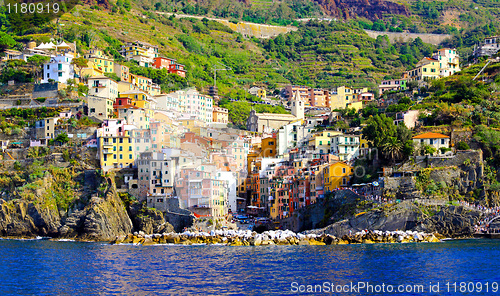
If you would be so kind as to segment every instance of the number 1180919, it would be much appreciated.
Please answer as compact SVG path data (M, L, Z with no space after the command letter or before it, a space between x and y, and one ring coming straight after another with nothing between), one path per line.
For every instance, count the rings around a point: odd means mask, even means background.
M499 292L499 285L497 282L493 282L489 283L489 282L484 283L478 282L447 282L446 285L447 292L456 293L477 293L482 292L491 293L495 293Z
M6 6L7 10L7 13L22 14L35 14L35 13L39 14L46 13L48 14L53 13L57 14L59 12L60 8L58 3L51 3L53 4L47 3L48 4L40 3L18 3L12 4L8 3Z

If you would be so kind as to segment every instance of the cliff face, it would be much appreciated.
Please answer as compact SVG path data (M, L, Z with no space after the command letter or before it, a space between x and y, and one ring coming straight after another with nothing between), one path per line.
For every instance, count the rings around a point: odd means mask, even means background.
M26 237L45 236L57 238L64 238L83 239L101 241L110 240L117 235L130 233L132 229L132 224L122 200L118 197L114 183L111 180L101 198L98 193L89 199L86 192L96 185L97 176L94 171L88 171L80 174L67 171L54 171L40 180L31 183L33 190L19 190L20 198L13 198L8 201L0 200L0 235L10 237ZM69 185L75 180L68 180L62 187L60 177L68 178L72 175L75 179L82 178L88 184L79 191ZM66 208L65 201L72 204ZM37 183L40 187L33 187L33 183ZM65 200L69 197L72 197L71 201Z
M376 20L387 14L393 14L409 16L411 14L405 6L393 2L381 0L313 0L320 5L325 14L339 18L351 19L357 16L366 18L372 20Z
M430 233L438 233L443 236L453 238L472 237L474 233L474 225L480 220L481 216L480 212L470 210L460 206L426 206L417 204L413 201L405 201L389 209L379 210L379 209L367 211L332 224L324 228L308 231L308 233L323 234L328 234L340 237L363 230L399 231L405 231L409 230Z
M116 188L113 176L104 178L98 175L95 170L75 170L71 168L50 168L36 177L32 177L40 173L29 174L28 181L23 179L27 175L16 173L0 175L0 195L4 199L0 199L0 236L18 238L32 238L37 236L69 239L99 241L110 241L116 237L134 232L142 232L146 234L181 231L184 227L192 226L194 217L189 211L178 208L178 200L172 201L172 205L163 211L147 208L145 204L134 203L125 205L124 200L130 203L130 199L122 199ZM12 186L14 179L17 183Z

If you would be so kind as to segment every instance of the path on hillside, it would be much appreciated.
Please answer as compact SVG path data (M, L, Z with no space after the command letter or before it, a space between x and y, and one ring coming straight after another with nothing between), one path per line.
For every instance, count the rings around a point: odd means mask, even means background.
M292 26L281 26L243 22L233 23L226 19L214 18L210 17L182 14L163 12L155 12L158 14L165 15L169 16L174 15L179 18L191 18L200 19L200 20L205 18L209 20L216 21L225 25L230 28L234 31L238 32L246 36L253 36L253 37L266 39L275 37L281 34L285 34L292 31L297 31L299 28Z

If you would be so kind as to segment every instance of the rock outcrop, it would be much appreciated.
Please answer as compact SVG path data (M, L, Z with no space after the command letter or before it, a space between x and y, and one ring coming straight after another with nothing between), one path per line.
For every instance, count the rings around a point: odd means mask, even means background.
M134 229L137 231L141 231L147 234L159 233L168 232L173 232L174 228L171 223L166 222L165 218L162 212L153 208L141 207L141 204L136 204L131 207L130 213L133 218Z
M28 190L20 191L17 196L9 196L10 200L0 200L0 235L4 237L34 237L39 236L57 238L65 238L100 241L108 241L119 235L130 233L134 229L124 204L116 192L116 187L111 178L107 178L107 186L100 190L96 188L100 183L96 172L92 170L81 172L75 172L70 169L62 169L48 174L32 183L37 185ZM61 187L61 178L73 178ZM78 182L84 186L78 187Z
M358 232L362 230L399 231L414 231L432 233L437 233L445 237L455 238L472 237L474 233L474 227L481 217L481 212L466 209L461 206L424 206L417 204L413 201L405 201L400 204L394 205L391 208L382 210L372 210L337 222L323 228L306 231L306 233L313 233L318 235L327 234L341 237L348 234Z
M408 16L410 15L409 10L403 5L388 1L382 0L315 0L315 2L319 4L325 14L339 18L350 19L358 17L364 17L371 20L375 20L380 19L383 15L394 14Z

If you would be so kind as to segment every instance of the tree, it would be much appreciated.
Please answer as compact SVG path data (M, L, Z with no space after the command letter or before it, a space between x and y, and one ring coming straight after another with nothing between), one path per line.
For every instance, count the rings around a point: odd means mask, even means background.
M82 81L82 69L88 67L88 60L86 59L82 56L79 57L75 58L74 58L71 63L73 66L78 68L79 70L79 77L81 83Z
M50 58L50 57L46 56L36 55L29 57L27 60L28 63L32 68L35 78L35 82L38 81L39 75L43 69L43 65L49 62Z
M386 142L382 145L382 150L384 154L387 158L393 162L398 159L400 159L402 155L403 147L404 147L401 141L396 137L389 137Z
M402 143L406 143L408 141L412 139L412 132L403 124L399 124L396 129L396 133L398 138Z
M413 90L417 88L418 88L418 82L413 80L414 81L409 81L407 84L407 86L409 90Z
M5 51L6 49L14 47L17 43L12 37L12 36L4 32L0 32L0 56L4 56Z
M388 138L395 137L396 133L396 127L394 124L392 119L388 117L384 114L371 117L367 120L367 125L363 129L363 137L369 141L373 147L382 147L383 144L387 142Z
M69 142L69 138L67 134L68 133L62 133L58 135L54 140L61 143L61 144L65 144L65 143Z

